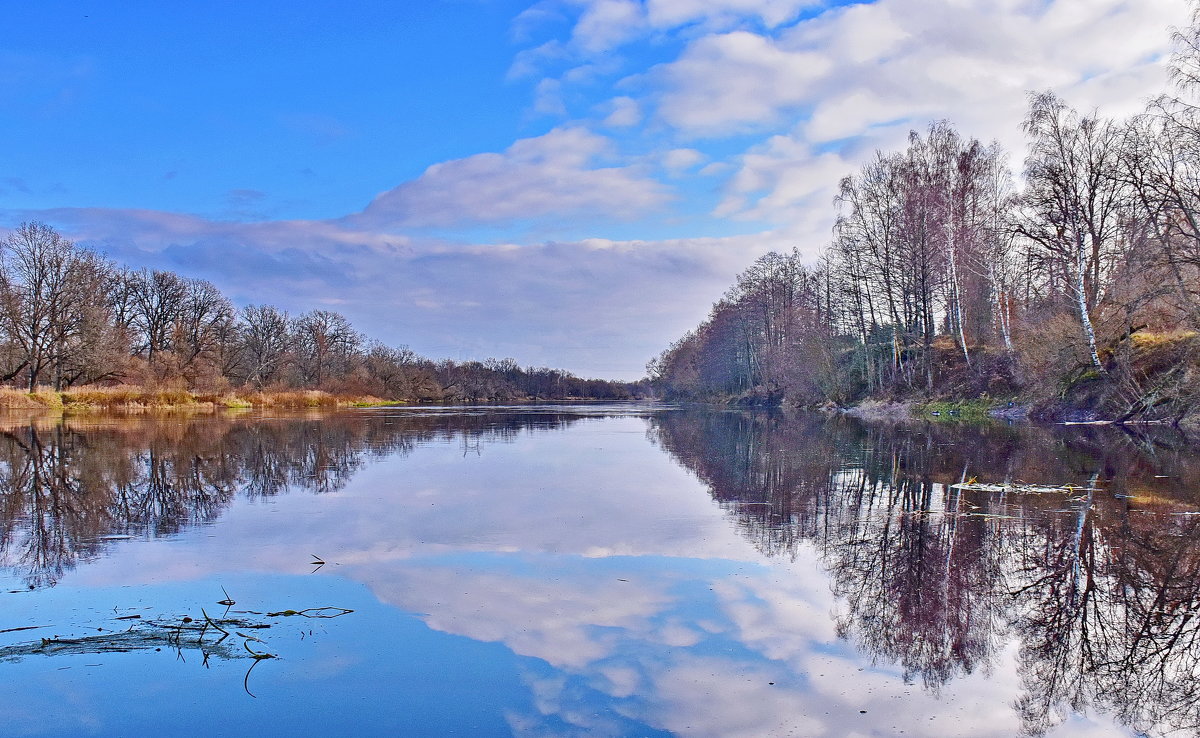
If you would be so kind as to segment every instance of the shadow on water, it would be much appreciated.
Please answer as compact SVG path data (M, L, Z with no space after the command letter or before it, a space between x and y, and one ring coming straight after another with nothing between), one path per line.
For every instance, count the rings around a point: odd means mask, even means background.
M1110 427L1058 429L987 427L866 425L850 419L682 411L655 416L650 436L704 483L746 536L767 556L794 556L799 546L812 546L829 573L840 611L836 615L838 633L882 663L900 665L906 678L936 691L957 677L993 667L1015 639L1022 696L1014 704L1026 735L1042 735L1073 712L1098 709L1136 730L1197 732L1200 728L1200 493L1200 455L1187 439L1167 429L1129 433ZM1057 485L1064 491L1026 494L954 488L962 482Z

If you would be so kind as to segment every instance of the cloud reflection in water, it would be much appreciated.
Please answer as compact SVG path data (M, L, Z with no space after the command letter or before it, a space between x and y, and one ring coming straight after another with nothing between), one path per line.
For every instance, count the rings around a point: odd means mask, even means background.
M0 435L4 513L0 552L9 571L32 586L109 587L285 574L307 576L312 552L330 563L316 575L362 582L381 602L410 614L429 630L388 646L392 658L405 658L406 644L453 664L467 652L438 650L437 633L498 645L514 656L527 701L504 707L504 723L517 734L846 735L850 734L1127 735L1129 728L1189 730L1196 677L1191 619L1199 561L1188 511L1196 505L1182 479L1195 478L1190 453L1167 438L1124 438L1092 432L1066 437L1031 431L920 428L903 432L814 419L783 420L732 413L563 409L458 413L395 411L304 417L15 423ZM948 487L966 476L1103 483L1094 499L998 498ZM371 644L345 642L348 653Z

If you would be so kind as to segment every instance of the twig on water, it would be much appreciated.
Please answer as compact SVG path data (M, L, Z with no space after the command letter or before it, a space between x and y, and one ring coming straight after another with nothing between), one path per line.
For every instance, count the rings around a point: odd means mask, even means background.
M230 596L222 585L222 590L225 595L225 599L217 602L217 604L225 605L226 609L222 616L223 617L229 614L229 609L237 603Z
M40 626L26 626L11 628L0 630L0 633L7 633L23 631L27 630L38 629L48 627L52 627L47 625Z
M228 631L223 628L207 614L205 610L202 607L201 610L206 622L204 627L202 628L200 638L203 639L204 629L211 625L215 629L221 632L224 635L216 642L219 643L230 635L229 631Z
M249 639L243 644L246 651L250 653L255 660L262 660L276 658L278 657L276 655L264 652L257 652L250 648L249 643ZM258 640L257 638L252 640Z
M245 674L243 682L244 689L249 696L256 699L258 697L248 689L248 681L250 674L253 670L263 659L255 658Z
M276 617L299 616L310 618L321 618L328 619L337 617L354 612L353 610L344 608L325 606L327 607L309 608L297 611L292 609L276 612L268 613L268 617Z

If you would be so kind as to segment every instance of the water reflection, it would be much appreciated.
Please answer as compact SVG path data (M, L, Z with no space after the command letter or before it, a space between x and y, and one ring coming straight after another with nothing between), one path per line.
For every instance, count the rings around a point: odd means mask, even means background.
M67 636L126 627L117 612L193 613L230 592L247 611L337 605L356 610L314 644L311 630L272 632L284 658L254 673L259 708L218 705L210 682L197 688L196 710L233 719L209 732L246 733L291 717L302 733L368 703L362 734L447 733L550 735L825 735L868 734L1073 735L1120 734L1106 720L1154 734L1200 728L1196 631L1200 559L1197 554L1200 462L1186 439L1164 431L1127 435L1110 428L1040 429L866 426L849 420L681 410L531 408L365 412L327 415L21 420L0 424L0 565L38 592L4 595L8 625L50 625ZM1074 485L1069 491L1031 495L954 487L969 481ZM145 682L201 678L132 661L121 683L140 693ZM152 708L105 712L110 676L88 718L108 720L109 734L137 733L122 719ZM0 709L69 692L85 681L41 692L27 677ZM52 668L30 658L4 666L28 675L89 664L58 655ZM314 553L329 563L314 575L308 562ZM22 654L25 632L6 636ZM241 698L243 674L231 677Z
M566 409L560 412L493 411L485 414L427 411L373 417L369 414L301 415L267 418L255 416L183 416L169 419L125 418L70 418L0 419L0 566L17 574L30 589L53 585L79 561L95 558L116 540L128 537L162 537L215 520L237 496L266 499L294 489L319 494L340 490L370 459L409 453L419 445L451 440L461 444L464 452L479 453L486 444L512 442L524 430L561 428L591 415Z
M785 419L731 413L675 413L654 419L654 438L708 485L713 496L731 511L745 535L768 556L794 555L801 544L811 543L830 575L839 602L838 633L883 662L902 666L904 675L935 691L951 680L994 665L1009 638L1017 639L1022 693L1015 705L1025 734L1041 735L1074 711L1097 708L1139 731L1200 730L1200 618L1200 524L1194 480L1200 478L1200 459L1185 439L1170 431L1129 434L1110 428L1049 430L931 426L902 430L839 419ZM976 479L989 482L1031 482L1073 486L1069 492L1032 495L965 490L951 485Z

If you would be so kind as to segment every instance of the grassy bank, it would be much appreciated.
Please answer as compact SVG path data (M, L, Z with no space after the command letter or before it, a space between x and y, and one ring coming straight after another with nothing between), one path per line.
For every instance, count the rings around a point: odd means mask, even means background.
M121 385L109 387L87 386L58 391L43 387L29 393L9 387L0 388L0 409L44 409L81 412L115 410L264 408L317 408L362 407L403 404L369 396L341 396L318 390L250 391L232 391L217 393L194 392L182 389L150 388L131 385Z
M977 423L990 422L1006 415L1009 403L992 399L959 399L957 400L917 401L898 401L866 400L845 410L846 414L870 420L880 420L901 421L917 419L939 422L964 422Z
M914 414L920 417L940 421L985 422L993 420L991 412L996 405L994 401L986 399L965 399L952 401L936 401L917 404L913 407Z

